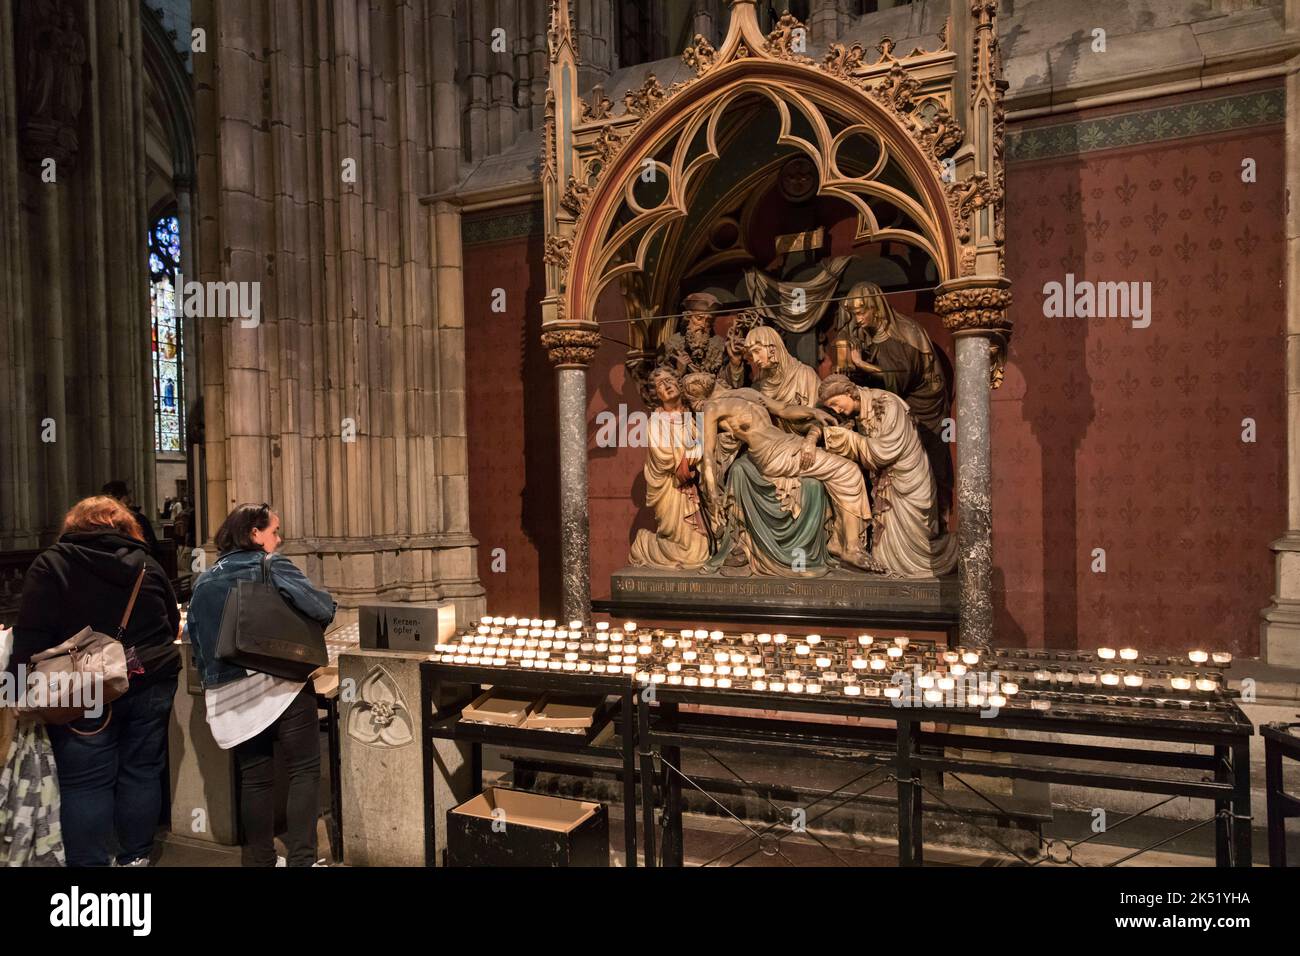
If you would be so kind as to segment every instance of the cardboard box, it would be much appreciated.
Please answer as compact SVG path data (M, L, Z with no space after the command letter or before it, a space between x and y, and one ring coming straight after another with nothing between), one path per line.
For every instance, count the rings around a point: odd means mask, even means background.
M521 696L521 692L500 688L492 688L482 693L472 702L464 707L461 713L461 719L467 721L517 727L523 724L533 707L534 702L531 696Z
M593 866L605 867L609 865L608 813L604 804L571 800L519 791L491 788L447 812L448 866L507 866L524 867Z

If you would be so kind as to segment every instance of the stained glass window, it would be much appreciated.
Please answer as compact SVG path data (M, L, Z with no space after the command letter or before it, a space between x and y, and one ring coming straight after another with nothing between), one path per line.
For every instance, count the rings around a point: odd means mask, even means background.
M148 253L151 282L150 291L155 423L155 447L158 452L183 452L184 409L182 373L183 355L182 328L177 313L176 273L181 266L179 224L176 215L165 215L154 222L149 234Z

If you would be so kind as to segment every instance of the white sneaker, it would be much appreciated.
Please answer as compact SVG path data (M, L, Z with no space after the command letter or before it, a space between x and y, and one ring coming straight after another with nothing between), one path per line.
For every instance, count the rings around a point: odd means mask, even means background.
M283 868L287 867L287 858L282 856L277 856L277 858L275 866L278 868Z

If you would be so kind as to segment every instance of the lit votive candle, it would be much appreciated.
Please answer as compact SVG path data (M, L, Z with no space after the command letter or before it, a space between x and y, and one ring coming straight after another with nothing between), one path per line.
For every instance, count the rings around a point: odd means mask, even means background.
M1203 650L1192 650L1188 652L1188 658L1192 663L1203 664L1209 660L1209 656L1207 652Z
M783 633L777 633L773 635L773 641L775 644L782 645L788 642L788 636Z
M893 684L883 687L883 694L886 698L895 699L901 697L901 688L898 686Z
M728 664L718 664L715 669L716 674L720 676L731 674L733 668Z
M730 678L726 677L719 677L717 680L717 687L721 689L727 689L732 686L732 682Z
M700 681L700 677L693 675L686 675L683 679L684 686L698 686Z
M922 674L917 680L917 685L923 689L931 689L935 687L936 679L933 674Z
M803 693L805 689L804 683L795 681L788 684L787 687L788 692L793 693Z
M878 656L873 656L870 661L870 669L880 671L886 669L887 663L886 659Z
M553 639L556 635L555 629L550 628L543 628L541 636L545 639Z
M774 692L784 692L786 685L784 681L770 681L768 687Z
M729 656L730 663L734 665L746 663L747 659L747 655L740 653L732 652Z
M1232 654L1228 652L1223 652L1213 652L1212 657L1213 662L1218 665L1225 665L1230 663L1232 659Z
M1097 657L1102 660L1112 660L1116 658L1116 653L1115 649L1107 647L1102 647L1097 649Z
M704 640L708 638L708 631L704 629L695 629L692 636L696 640Z
M820 656L816 658L816 663L819 668L825 669L831 667L831 658L827 656Z
M561 663L564 671L576 671L578 668L577 662L565 661Z
M664 648L669 649L676 647L677 643L677 639L673 637L669 636L663 639L661 643Z
M554 628L558 625L556 619L544 619L541 625L545 628Z
M821 693L822 685L816 682L809 682L806 686L806 692L810 694L817 694Z
M1196 679L1195 686L1198 691L1205 692L1212 692L1218 689L1218 682L1210 678L1201 677Z
M603 662L593 662L592 667L592 671L595 673L605 673L609 667Z
M478 625L477 632L484 635L489 634L491 630L491 626L487 624Z
M902 648L906 647L910 644L909 638L900 636L893 639L895 646Z
M712 663L702 662L699 666L700 673L705 674L713 674L715 669L714 665Z
M634 665L625 663L622 667L622 673L627 674L635 674L636 668Z
M564 656L564 660L569 661L577 661L579 656L577 652L566 652Z
M968 651L962 654L962 662L969 666L973 666L979 662L981 656L976 652L972 651Z
M531 659L525 659L520 662L521 667L526 668L533 668L537 662Z
M847 696L861 696L861 687L857 684L847 684L843 689L843 693Z
M867 659L859 657L855 657L851 662L851 666L856 670L862 670L867 668L869 663Z
M711 641L720 641L724 639L725 635L723 631L719 630L714 630L709 632L708 636Z
M716 651L712 654L716 663L724 663L729 661L730 657L729 653L723 649L722 651Z
M942 676L937 681L936 685L940 690L949 691L953 690L955 687L955 679L951 676Z
M1052 703L1048 700L1040 699L1031 700L1031 709L1038 711L1046 711L1050 709Z
M609 649L609 643L601 641L594 644L594 649L596 653L606 653Z
M999 708L1007 705L1007 699L1005 696L998 694L993 694L988 696L987 703L989 706Z
M960 663L951 664L950 671L954 676L964 676L968 671L967 665Z
M766 691L768 687L767 682L761 679L752 681L751 688L756 691Z
M937 689L929 689L924 691L924 701L931 703L940 703L944 698L943 692Z
M761 666L755 666L750 669L751 675L755 677L764 677L766 673L765 667Z
M772 642L772 635L769 633L759 633L756 639L759 644L767 644Z
M897 644L888 648L887 653L890 658L897 659L903 657L903 648Z
M595 627L598 632L607 632L610 626L608 622L602 621L596 623Z
M1195 679L1194 675L1171 676L1170 684L1173 689L1180 690L1190 690Z
M1141 675L1129 673L1123 676L1123 682L1126 687L1133 688L1138 688L1142 686L1144 679Z
M682 656L685 661L695 661L698 657L698 651L693 649L689 649L682 652Z
M636 633L637 628L637 624L630 621L623 624L623 630L628 634Z
M583 628L583 621L576 619L569 621L568 626L571 631L581 631Z
M732 669L732 673L734 677L741 678L749 676L749 668L745 666L734 666Z
M806 636L805 641L807 644L815 646L822 642L822 637L818 634L810 634Z
M501 624L505 626L514 626L518 624L518 618L515 616L508 616L510 617L498 618L492 618L492 624Z
M1137 660L1139 653L1137 649L1129 647L1119 649L1119 655L1122 660L1129 661Z
M668 675L667 683L671 685L678 685L682 684L682 675L674 673Z
M873 636L865 633L858 635L857 640L858 645L865 647L873 645L874 640Z
M806 656L810 654L810 647L806 644L797 644L795 650L796 654L800 656Z
M679 661L673 660L667 662L666 667L667 671L672 672L679 672L682 668L682 663Z
M638 671L635 675L636 680L641 683L649 683L651 675L646 671Z
M578 663L577 670L580 672L588 672L592 670L592 664L583 660Z
M1117 686L1120 682L1120 676L1116 673L1107 671L1102 673L1100 679L1102 684L1108 686Z

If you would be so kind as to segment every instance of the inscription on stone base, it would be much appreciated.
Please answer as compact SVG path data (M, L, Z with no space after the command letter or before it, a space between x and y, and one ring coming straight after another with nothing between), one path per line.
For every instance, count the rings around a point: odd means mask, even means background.
M611 602L670 607L704 605L710 608L749 609L770 608L812 610L828 609L917 613L925 615L956 615L958 606L958 582L956 576L909 580L868 577L841 571L816 578L736 577L628 567L611 575Z

